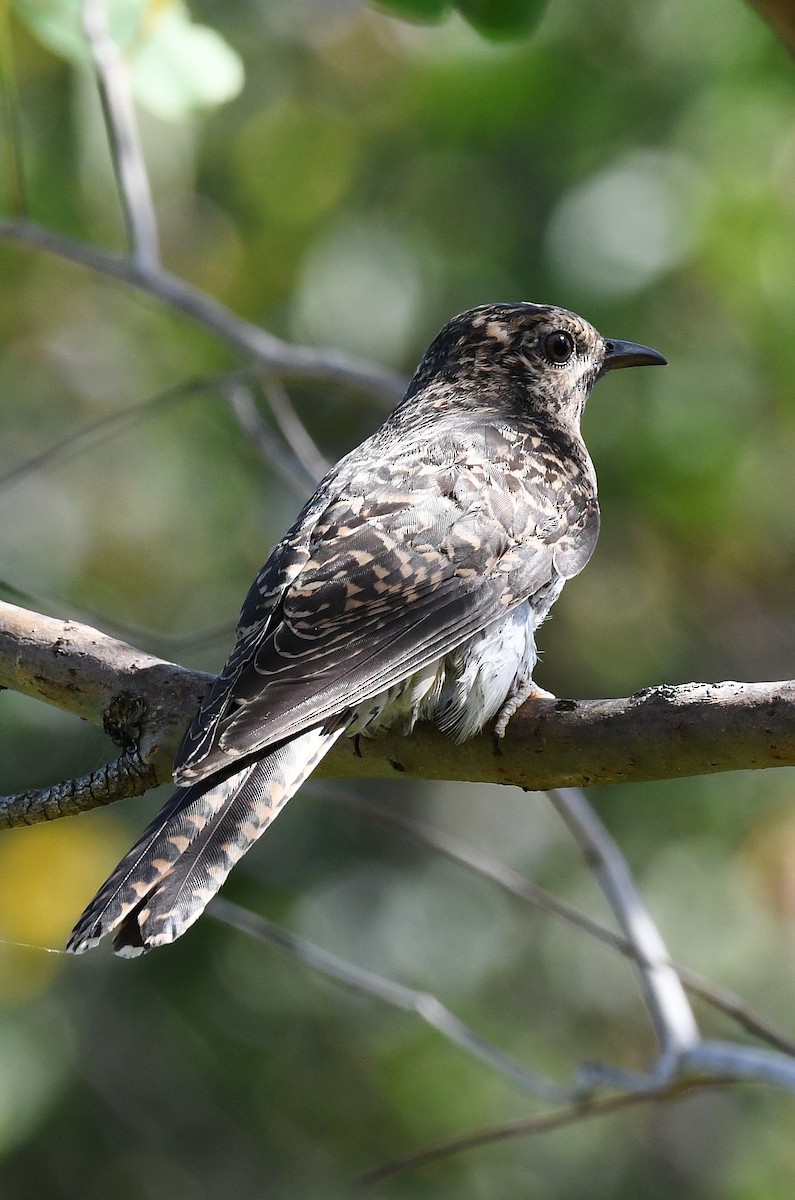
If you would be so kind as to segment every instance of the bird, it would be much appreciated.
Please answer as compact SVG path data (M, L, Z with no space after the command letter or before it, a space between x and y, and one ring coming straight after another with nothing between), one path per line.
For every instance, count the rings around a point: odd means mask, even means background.
M401 402L374 433L330 470L270 555L244 600L231 653L184 737L174 763L175 792L79 917L66 948L80 954L113 932L115 953L128 958L176 940L196 921L235 865L262 834L340 737L374 736L395 725L410 733L417 721L429 720L459 743L493 723L497 743L519 705L546 693L533 682L537 631L568 580L584 569L596 545L600 521L595 470L580 432L580 418L594 383L613 368L667 364L662 354L639 343L606 339L585 319L558 306L521 302L479 305L449 320L425 353Z

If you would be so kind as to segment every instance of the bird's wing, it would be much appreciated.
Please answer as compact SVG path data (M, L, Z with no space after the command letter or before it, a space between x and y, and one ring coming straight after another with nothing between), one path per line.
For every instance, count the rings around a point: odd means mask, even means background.
M188 735L174 772L179 783L196 780L237 767L242 761L387 689L440 657L551 580L574 512L542 487L509 487L460 462L453 468L413 463L400 479L394 467L386 490L370 481L370 496L361 488L348 487L323 510L299 522L272 554L244 605L236 648Z

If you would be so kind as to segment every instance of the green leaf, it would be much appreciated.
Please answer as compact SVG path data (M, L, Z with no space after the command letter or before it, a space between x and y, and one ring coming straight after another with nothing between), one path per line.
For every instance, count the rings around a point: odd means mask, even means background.
M243 85L244 75L241 59L215 30L192 22L182 0L105 0L111 35L131 67L132 84L136 100L144 107L164 119L175 120L217 106L238 94ZM91 56L82 25L82 0L13 0L14 10L40 42L53 52L80 66L90 63Z
M444 18L450 11L450 0L375 0L376 6L392 15L405 19L426 22L437 22Z
M546 6L546 0L455 0L455 5L464 18L483 36L491 40L506 40L526 36L538 25Z
M132 81L136 97L140 103L162 118L174 120L214 107L231 99L240 92L244 81L243 65L239 57L217 32L206 26L194 24L181 4L174 4L157 17L151 36L132 58Z
M82 0L13 0L12 8L37 40L54 53L74 63L81 64L89 62L91 57L82 24ZM127 52L136 41L145 19L149 0L105 0L109 27L114 40L123 52Z

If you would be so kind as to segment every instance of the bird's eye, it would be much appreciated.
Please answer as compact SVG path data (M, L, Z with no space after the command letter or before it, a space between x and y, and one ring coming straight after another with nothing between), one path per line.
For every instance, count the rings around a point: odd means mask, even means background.
M569 361L574 353L575 346L573 337L567 331L557 330L545 336L543 343L543 350L546 357L550 362L560 365Z

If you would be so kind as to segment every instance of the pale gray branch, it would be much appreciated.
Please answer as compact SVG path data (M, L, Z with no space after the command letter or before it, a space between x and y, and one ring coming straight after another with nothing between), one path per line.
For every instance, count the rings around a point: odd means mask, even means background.
M635 884L623 854L598 817L581 790L576 788L549 789L550 799L581 850L609 902L621 930L633 948L647 1008L655 1028L660 1049L659 1059L650 1076L651 1081L668 1079L677 1069L682 1053L699 1041L699 1031L681 982L674 968L662 937Z
M405 381L395 373L337 351L290 344L239 317L201 290L161 268L146 268L131 259L75 241L29 221L0 219L0 237L35 247L124 283L152 296L167 306L199 323L219 336L230 345L280 376L342 385L393 403L400 399L405 389Z
M689 1048L682 1057L681 1070L683 1077L695 1077L708 1078L721 1077L739 1081L750 1081L763 1083L795 1092L795 1060L791 1056L761 1047L745 1046L730 1042L703 1040Z
M283 442L268 425L258 410L250 388L244 381L233 381L224 390L225 399L243 434L278 476L304 499L314 488L316 480L299 457L288 452Z
M416 1015L454 1044L499 1073L525 1091L544 1099L559 1102L569 1098L570 1091L554 1081L526 1068L519 1062L492 1045L460 1020L432 994L418 991L339 958L227 900L216 898L207 910L209 915L251 936L278 946L302 963L336 982L361 994L370 996L399 1009Z
M142 271L157 271L160 263L158 231L149 181L138 133L128 67L109 31L105 0L83 0L82 13L84 30L94 62L116 180L133 259Z
M280 380L270 379L265 384L263 389L271 411L285 439L302 465L313 486L330 470L331 464L326 460L296 412L286 389Z
M388 808L369 796L365 797L315 781L311 792L372 818L390 830L406 836L455 862L499 887L506 893L545 912L550 913L628 958L638 962L639 951L627 938L614 932L497 859L453 835L414 818ZM673 959L671 963L687 991L733 1020L748 1032L795 1059L795 1042L747 1007L741 998L731 991L717 986L689 967Z

